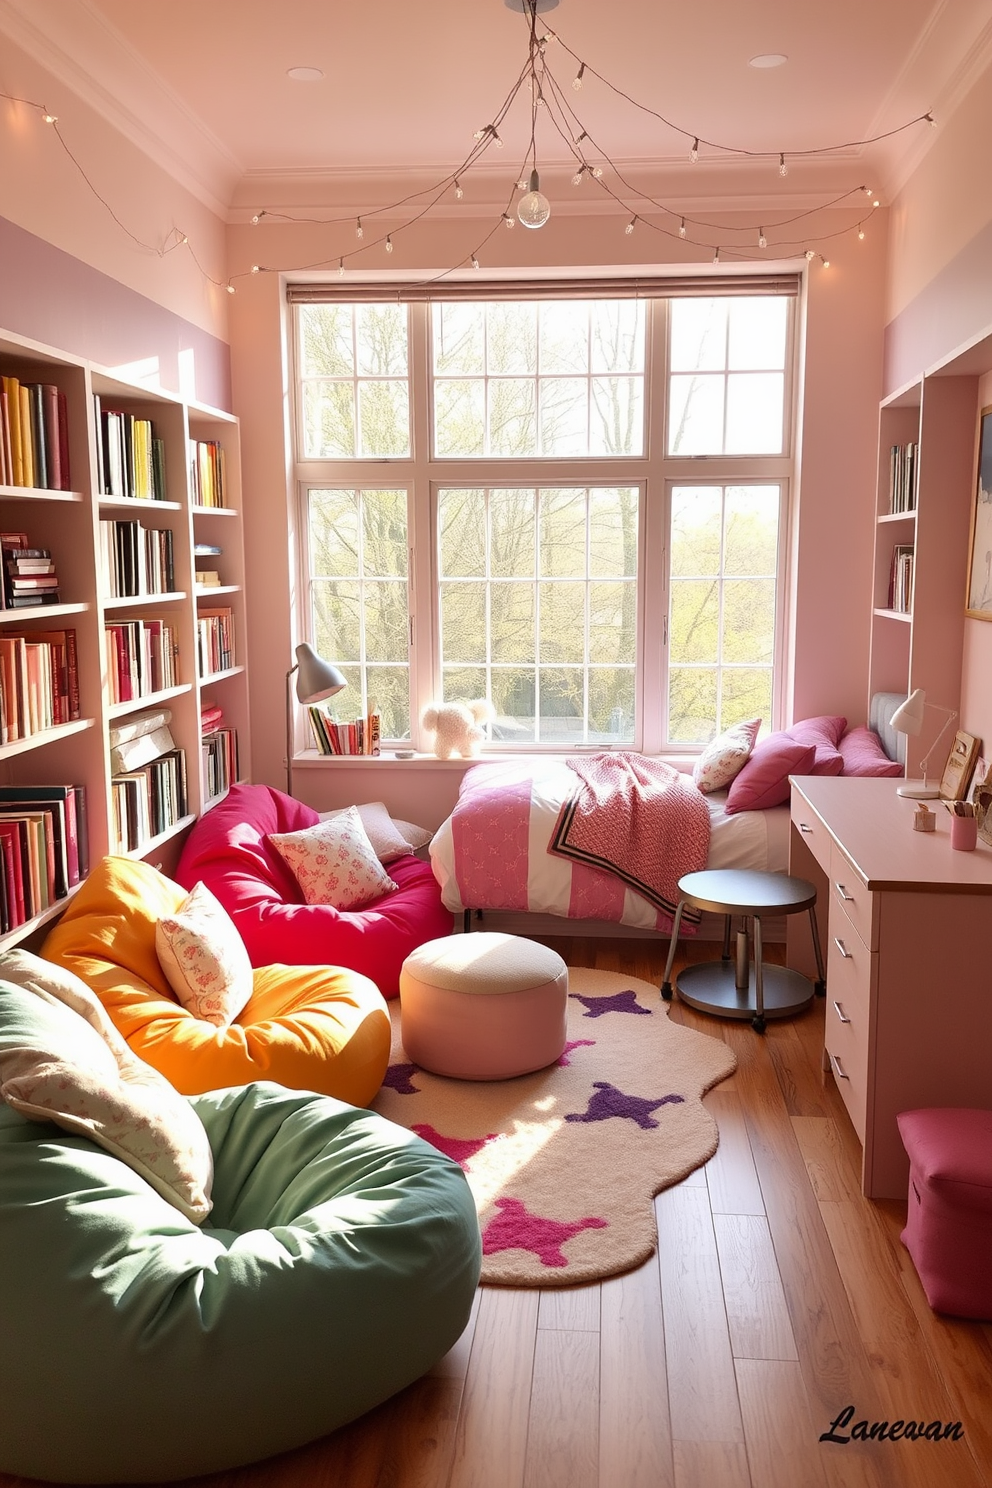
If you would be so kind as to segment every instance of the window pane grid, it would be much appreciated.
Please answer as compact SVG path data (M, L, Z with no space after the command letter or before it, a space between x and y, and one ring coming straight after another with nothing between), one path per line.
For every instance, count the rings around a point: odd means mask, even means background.
M405 308L394 306L335 304L299 308L303 455L304 459L403 458L411 455L408 363L408 314Z
M638 495L635 488L500 488L464 492L449 488L439 492L439 594L441 674L444 700L485 696L498 714L491 728L493 738L538 744L632 743L634 736L634 658L636 643L636 567L610 580L619 596L620 626L614 621L612 639L619 656L630 655L631 661L594 662L590 657L593 595L601 595L604 581L595 575L592 554L592 505L605 506L612 496L630 552L630 527L636 544ZM464 511L466 533L484 532L484 561L480 568L469 536L469 556L464 560L450 541L452 523L449 505L468 495L475 508L473 525ZM532 512L529 543L514 551L514 541L527 505ZM463 620L482 600L485 618L482 636ZM570 551L568 574L553 574L563 548ZM581 523L581 563L577 559L576 522ZM603 625L605 645L610 637L609 626Z
M437 303L432 308L434 419L433 449L438 458L567 458L608 455L637 457L644 451L644 306L636 301L576 301L544 304L497 302L475 305Z
M671 499L672 561L668 703L668 737L675 743L701 744L733 724L756 715L768 723L772 705L781 488L777 485L675 487Z
M310 489L308 496L309 578L310 633L318 653L340 667L349 685L331 707L338 718L365 716L373 708L380 710L382 738L403 741L410 737L408 626L409 600L408 549L406 513L407 493L404 489Z

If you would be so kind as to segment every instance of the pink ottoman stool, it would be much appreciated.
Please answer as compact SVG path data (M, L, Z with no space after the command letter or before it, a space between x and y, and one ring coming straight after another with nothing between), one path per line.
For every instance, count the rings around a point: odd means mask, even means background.
M992 1320L992 1110L943 1108L929 1108L900 1113L896 1120L910 1163L907 1225L901 1237L911 1255L930 1304L935 1311L972 1319Z
M556 952L528 939L500 933L476 932L436 939L423 944L407 957L399 974L403 1048L412 1062L431 1072L463 1080L504 1080L544 1067L561 1057L566 1041L568 979L566 963Z

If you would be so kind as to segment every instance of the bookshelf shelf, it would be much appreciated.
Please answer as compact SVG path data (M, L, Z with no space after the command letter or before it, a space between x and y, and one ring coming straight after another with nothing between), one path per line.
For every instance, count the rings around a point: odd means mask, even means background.
M189 595L184 591L168 591L164 592L122 597L102 597L101 604L105 610L117 610L133 608L146 608L150 606L171 605L179 604L187 600Z
M221 585L217 586L197 586L195 594L196 600L207 599L217 595L228 594L238 594L242 592L241 585Z
M0 499L24 502L39 502L82 503L86 500L83 493L73 491L53 490L45 488L32 488L4 485L0 485Z
M72 736L93 728L96 721L92 718L84 718L51 728L38 731L25 737L0 746L0 762L64 740Z
M93 607L89 601L60 604L29 606L14 610L0 610L0 625L21 625L28 621L43 620L55 620L62 617L89 613Z
M136 698L109 705L107 711L109 717L115 719L124 717L133 712L158 706L171 700L192 692L192 684L184 683L171 688L162 690Z
M219 682L243 675L245 670L241 665L206 675L200 679L200 687L211 686Z
M912 613L907 611L900 611L889 608L877 608L872 612L876 618L883 618L897 621L905 623L911 623L913 618Z
M190 827L197 818L195 814L189 813L180 818L172 826L150 838L146 839L138 848L127 850L121 855L136 859L142 859L159 850L179 837Z
M183 509L181 503L168 500L153 500L141 498L100 495L98 499L100 509L115 510L122 510L160 513L167 512L177 512Z
M230 506L219 507L211 506L196 505L190 508L194 518L203 516L218 517L233 519L239 518L241 514L238 509Z

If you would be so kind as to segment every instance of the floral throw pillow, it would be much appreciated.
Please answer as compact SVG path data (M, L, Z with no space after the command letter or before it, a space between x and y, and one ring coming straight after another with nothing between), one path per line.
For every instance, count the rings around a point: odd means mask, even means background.
M747 762L754 748L761 719L752 719L733 726L708 744L697 759L693 771L693 779L702 793L708 793L721 789L730 784Z
M93 992L72 972L19 949L0 958L0 1019L5 1029L0 1041L0 1098L31 1121L49 1121L92 1140L132 1168L191 1221L199 1225L211 1211L212 1153L204 1126L190 1103L159 1073L132 1053Z
M164 974L181 1005L196 1018L225 1029L242 1011L253 994L253 973L248 953L231 917L205 884L197 883L175 912L159 920L156 926L155 949Z
M397 886L382 867L364 828L357 808L353 806L325 821L292 833L270 834L268 840L283 858L298 882L306 903L330 905L341 911L357 909L394 891Z

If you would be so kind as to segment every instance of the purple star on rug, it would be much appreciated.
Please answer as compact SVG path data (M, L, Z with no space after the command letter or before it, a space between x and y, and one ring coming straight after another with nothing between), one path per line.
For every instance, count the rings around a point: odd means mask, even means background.
M411 1083L411 1077L418 1072L418 1067L412 1063L402 1063L388 1066L382 1082L383 1087L391 1088L398 1094L405 1095L421 1093L417 1087Z
M588 1017L598 1017L610 1012L626 1013L651 1016L651 1010L637 1004L635 991L629 989L610 996L585 996L578 994L568 994L573 998L583 1003L588 1010L581 1016Z
M589 1039L580 1039L566 1042L565 1048L555 1064L560 1067L568 1067L572 1064L569 1055L574 1049L584 1046L594 1047L596 1041Z
M425 1140L463 1167L467 1161L488 1144L499 1137L500 1133L491 1133L479 1139L462 1139L442 1135L431 1124L415 1124L411 1129Z
M607 1120L614 1117L631 1119L644 1130L656 1128L659 1124L650 1113L659 1107L671 1103L684 1103L684 1097L677 1094L670 1094L654 1101L627 1095L608 1082L596 1081L593 1088L598 1092L590 1098L587 1110L584 1114L575 1113L567 1114L564 1119L570 1122L593 1122Z
M570 1223L529 1214L521 1201L511 1198L499 1198L495 1206L502 1212L490 1221L483 1234L483 1254L489 1254L508 1249L521 1249L533 1251L544 1266L556 1268L567 1266L569 1261L560 1248L575 1235L586 1229L608 1227L608 1222L602 1218L590 1217Z

